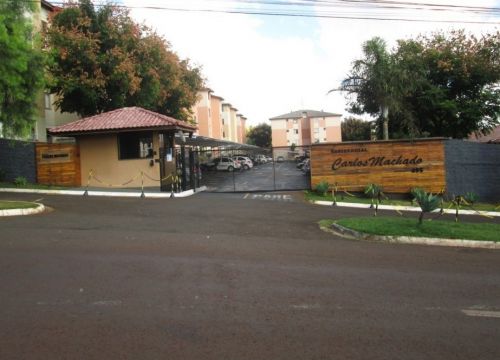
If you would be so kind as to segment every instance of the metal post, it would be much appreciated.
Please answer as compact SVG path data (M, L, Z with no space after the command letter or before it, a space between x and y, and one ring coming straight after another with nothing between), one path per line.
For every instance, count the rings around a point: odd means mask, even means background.
M276 180L275 165L274 148L271 149L271 154L273 166L273 188L275 192L276 190Z

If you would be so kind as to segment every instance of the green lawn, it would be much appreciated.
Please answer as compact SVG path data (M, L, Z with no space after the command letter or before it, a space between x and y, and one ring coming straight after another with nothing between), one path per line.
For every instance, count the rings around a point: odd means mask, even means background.
M358 203L370 205L372 199L359 195L354 196L356 197L349 196L344 193L339 193L336 198L336 202ZM305 191L305 196L306 200L313 201L319 200L320 201L333 201L333 198L330 193L324 196L320 195L313 191ZM474 210L483 211L500 211L500 204L476 203L473 207ZM410 200L394 199L384 200L380 203L383 205L411 206L417 206L416 204L412 204ZM444 208L446 209L450 208L454 209L453 205L449 202L444 202ZM461 206L461 210L472 210L472 208L468 206Z
M481 223L459 222L440 220L424 220L423 225L418 225L418 221L417 217L410 218L400 217L356 217L333 220L324 220L320 222L320 226L328 227L333 222L345 227L369 234L392 236L406 236L455 239L482 240L500 242L500 224L488 223Z
M30 202L18 201L10 201L0 200L0 210L19 209L36 208L38 205L34 203Z

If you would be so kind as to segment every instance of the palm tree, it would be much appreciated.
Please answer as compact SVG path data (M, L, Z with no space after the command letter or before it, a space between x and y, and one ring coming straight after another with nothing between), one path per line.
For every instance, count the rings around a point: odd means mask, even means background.
M363 44L363 50L364 58L354 61L351 71L347 78L343 80L338 90L346 92L349 99L354 95L355 99L350 101L350 111L357 114L367 113L381 118L383 123L383 136L384 140L389 139L388 126L389 110L393 108L397 105L397 96L400 83L398 80L397 71L394 59L387 50L385 41L378 37L374 37Z

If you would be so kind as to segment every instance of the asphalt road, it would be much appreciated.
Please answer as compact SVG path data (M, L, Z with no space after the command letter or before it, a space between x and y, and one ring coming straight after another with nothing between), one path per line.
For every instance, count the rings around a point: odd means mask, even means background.
M319 230L316 221L325 218L358 215L367 211L315 206L300 201L297 195L249 196L245 194L201 194L185 199L132 199L44 196L43 203L53 208L51 212L33 216L0 218L0 359L385 359L500 359L500 251L383 244L344 240ZM34 195L3 194L0 199L37 199Z

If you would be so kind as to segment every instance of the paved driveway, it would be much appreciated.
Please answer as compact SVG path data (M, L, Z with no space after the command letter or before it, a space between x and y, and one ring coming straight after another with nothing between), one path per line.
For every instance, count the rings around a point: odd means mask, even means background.
M242 194L202 194L184 199L124 199L47 196L42 201L55 210L42 215L0 219L0 359L496 359L500 357L500 251L367 243L343 240L318 230L316 222L322 218L355 215L361 211L314 206L301 202L299 194L292 193L266 197ZM32 196L0 194L0 198L36 199Z
M310 180L309 176L304 175L302 171L296 168L296 162L276 162L273 167L273 163L259 164L248 170L237 171L230 173L226 171L208 171L203 173L202 184L207 186L209 191L220 192L264 191L283 190L300 190L310 188Z

